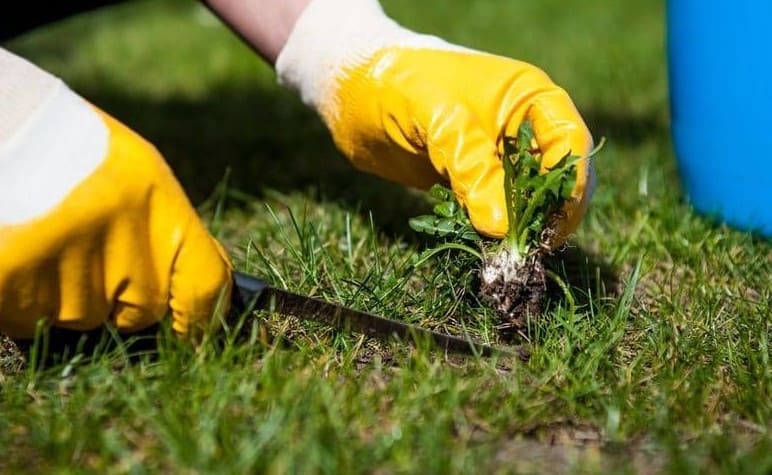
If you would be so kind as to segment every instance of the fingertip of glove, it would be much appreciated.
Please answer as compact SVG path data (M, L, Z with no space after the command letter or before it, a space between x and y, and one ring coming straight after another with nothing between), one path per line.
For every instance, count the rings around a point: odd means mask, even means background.
M170 304L173 315L173 328L181 334L199 331L222 320L230 308L230 297L232 290L232 264L221 244L205 231L197 239L192 235L178 257L173 273Z
M176 332L183 335L190 334L197 334L212 327L217 327L230 310L230 298L232 290L232 283L229 269L223 267L221 272L212 272L206 279L197 281L194 286L185 291L178 291L178 295L172 299L177 303L172 305L173 319L172 326ZM187 294L182 297L181 292Z
M489 166L485 173L478 173L475 180L463 187L463 182L459 180L454 187L459 201L466 209L473 226L479 233L487 237L499 239L504 237L508 230L508 224L504 188L504 172L497 160L487 162Z
M502 197L502 203L498 204L495 200L488 200L468 201L467 206L468 213L473 226L479 233L487 237L498 239L504 238L508 230L508 224L505 206L503 204L503 195Z

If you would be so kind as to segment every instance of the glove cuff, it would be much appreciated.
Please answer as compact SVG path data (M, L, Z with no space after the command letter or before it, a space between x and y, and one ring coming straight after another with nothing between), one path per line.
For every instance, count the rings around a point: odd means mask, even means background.
M56 77L41 70L36 66L0 47L0 105L0 147L11 139L24 125L55 93L60 81Z
M107 149L108 136L107 129L88 103L65 85L61 80L19 57L0 48L0 225L21 223L45 213L55 206L75 187L102 163Z
M325 118L336 115L338 106L335 102L337 83L350 70L364 62L380 49L391 46L440 49L461 49L437 37L418 34L402 27L387 16L377 0L312 0L298 19L287 42L278 57L275 66L280 84L299 93L303 102L317 110Z

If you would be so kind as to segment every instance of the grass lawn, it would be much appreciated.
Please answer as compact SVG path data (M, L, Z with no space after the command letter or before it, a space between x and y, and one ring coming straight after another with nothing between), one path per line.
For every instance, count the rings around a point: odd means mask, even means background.
M531 347L530 361L444 357L424 348L408 349L273 315L246 321L242 334L206 343L198 352L165 337L155 357L130 358L121 348L0 377L0 470L4 473L692 473L772 473L772 368L769 357L772 307L772 249L767 241L724 227L693 213L682 197L669 136L662 4L648 0L611 1L384 0L385 9L407 26L457 42L536 63L570 92L596 138L609 140L597 158L598 186L590 209L569 249L549 263L570 285L576 308L556 297L524 335ZM414 269L415 257L433 244L409 229L407 219L430 209L424 195L356 172L335 149L321 122L291 94L278 88L272 71L195 1L140 1L82 15L3 44L65 79L76 90L156 143L238 266L283 287L447 332L469 331L482 340L502 344L491 325L492 313L476 300L473 273L459 256L448 252Z

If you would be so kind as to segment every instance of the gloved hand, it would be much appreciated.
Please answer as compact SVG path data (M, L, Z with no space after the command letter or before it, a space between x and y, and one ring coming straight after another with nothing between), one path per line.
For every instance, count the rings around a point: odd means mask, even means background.
M43 318L51 325L79 331L94 329L109 321L120 331L129 332L146 328L159 321L171 310L174 330L185 335L194 334L215 315L215 306L221 301L227 304L230 290L230 264L224 252L206 229L157 149L125 126L76 95L59 80L4 50L0 50L0 233L0 332L16 338L32 338L37 320Z
M425 188L437 182L448 180L458 199L465 206L476 229L484 235L502 238L508 229L500 155L504 136L515 136L522 121L530 118L546 167L553 165L567 153L586 157L592 147L591 135L567 93L553 83L545 73L530 64L453 45L436 37L416 34L401 27L387 17L376 0L312 0L295 25L288 41L277 59L276 68L281 83L300 92L304 101L318 111L330 130L338 148L360 169L409 186ZM552 246L560 245L577 227L585 211L591 190L591 165L587 159L578 162L577 182Z

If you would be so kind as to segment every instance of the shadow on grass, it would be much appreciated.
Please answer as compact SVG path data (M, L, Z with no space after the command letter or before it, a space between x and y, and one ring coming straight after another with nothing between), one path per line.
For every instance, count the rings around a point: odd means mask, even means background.
M225 89L215 91L200 101L176 99L162 102L155 102L106 91L83 91L84 95L152 142L163 154L194 203L198 205L210 196L229 170L228 187L261 199L266 189L285 193L299 191L309 194L310 198L338 202L365 215L372 212L378 231L410 240L413 234L407 224L408 218L427 211L429 206L420 194L413 193L398 185L358 171L337 151L327 130L319 117L286 91L262 91L255 88L249 90Z
M187 346L187 342L178 338L168 323L168 318L162 322L132 333L120 333L108 324L86 332L54 327L45 328L34 339L11 339L0 333L0 383L3 375L18 374L29 365L38 369L46 369L59 366L77 358L81 360L116 355L121 363L133 364L146 359L156 360L165 344L173 341ZM201 344L219 353L232 343L259 343L264 347L274 347L291 348L291 340L281 333L274 331L267 323L267 319L256 318L247 299L254 298L234 291L229 312L223 324L209 334Z
M589 252L579 247L570 247L545 259L545 267L559 275L571 290L578 306L588 308L599 298L614 298L619 296L622 290L621 281L618 269L604 262L602 257ZM552 302L561 302L565 300L565 295L559 285L551 279L548 279L547 295Z
M652 141L652 137L668 139L670 131L667 116L659 110L649 112L645 114L633 114L626 110L611 110L592 109L582 111L583 118L597 141L602 136L617 143L628 146L635 146Z
M128 361L133 362L148 356L152 358L157 355L160 334L160 325L155 325L147 329L128 335L120 335L106 327L84 332L52 327L45 331L37 338L33 340L22 339L13 341L16 347L12 352L5 348L6 357L13 356L22 361L18 367L19 371L31 364L40 369L45 369L57 366L65 363L77 356L89 358L119 352L128 356Z

